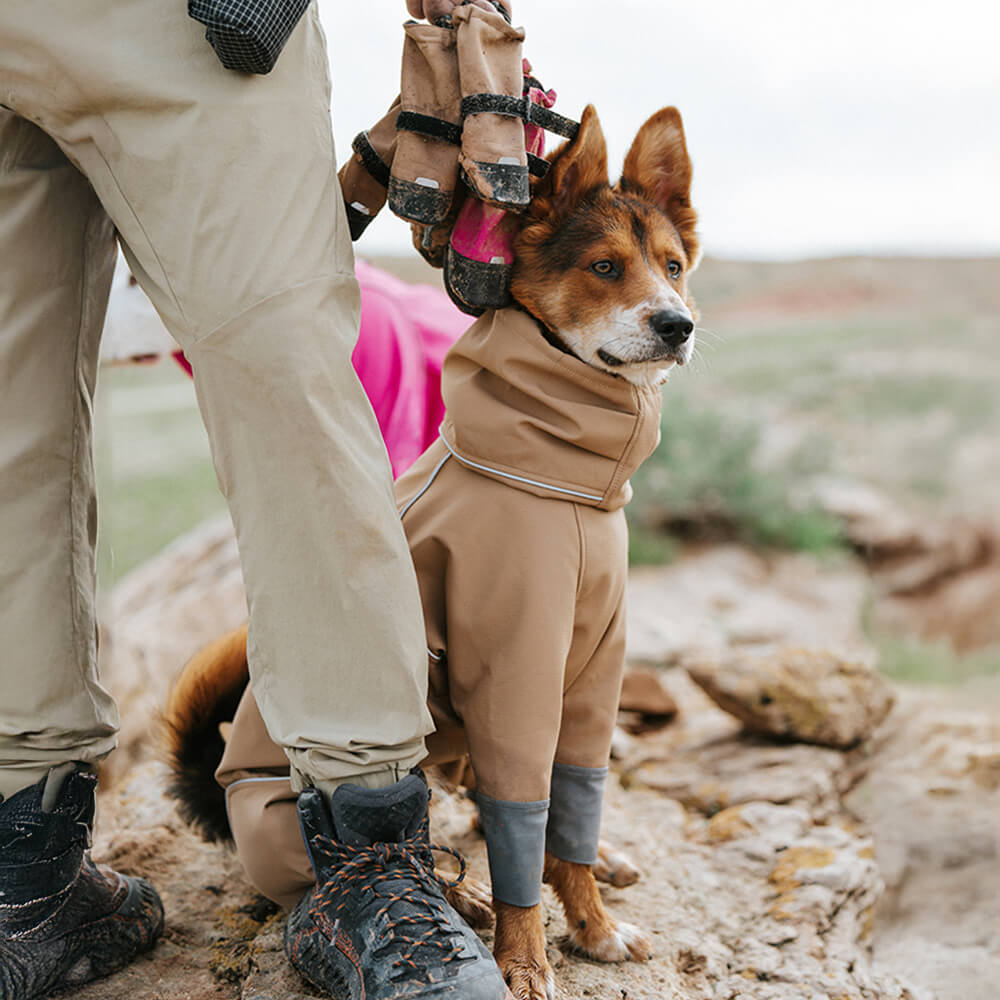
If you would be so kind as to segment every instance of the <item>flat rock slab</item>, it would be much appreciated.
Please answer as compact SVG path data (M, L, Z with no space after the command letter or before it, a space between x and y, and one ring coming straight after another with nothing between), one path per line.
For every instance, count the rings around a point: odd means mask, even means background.
M863 743L848 752L802 743L778 743L744 733L742 723L717 707L680 667L706 654L766 656L786 643L816 644L849 657L867 652L859 624L867 582L851 564L821 564L800 556L765 558L730 546L702 552L663 569L641 571L630 578L630 660L662 668L659 677L679 712L669 726L638 736L619 731L604 823L605 837L628 853L645 874L634 887L602 890L613 915L645 927L657 952L651 963L605 966L568 954L562 915L547 889L547 938L558 981L557 997L639 1000L994 1000L995 993L974 992L977 975L991 988L1000 980L995 901L1000 734L986 726L984 712L952 719L927 695L912 712L908 696ZM224 848L204 844L184 826L163 794L164 770L154 761L153 726L171 677L200 645L243 620L245 605L230 527L217 521L184 539L124 581L112 597L103 653L106 677L123 707L123 745L101 796L95 854L128 871L151 876L167 906L167 930L157 949L121 974L77 992L83 1000L208 1000L293 1000L314 995L286 962L282 949L283 916L248 887L236 858ZM485 847L471 828L472 805L457 794L435 796L434 835L468 855L472 876L486 879ZM903 985L913 970L921 989Z
M547 936L557 976L557 998L626 997L635 1000L734 1000L824 1000L831 997L871 1000L909 1000L914 997L889 971L872 972L868 958L874 905L882 889L870 838L837 824L817 825L807 809L758 801L725 810L708 819L690 813L677 802L649 789L627 790L614 781L606 804L605 835L628 853L646 874L635 887L601 890L613 916L641 925L652 934L656 955L649 964L605 965L571 956L565 944L566 928L559 906L546 888ZM148 874L160 889L167 909L167 931L157 948L122 974L78 991L79 1000L209 998L288 1000L317 996L288 965L282 949L283 915L249 889L230 851L204 844L185 828L162 793L164 773L159 764L142 765L113 795L104 797L95 854L125 871ZM471 829L472 804L457 795L438 794L434 813L435 835L458 847L468 857L472 876L486 878L485 844Z

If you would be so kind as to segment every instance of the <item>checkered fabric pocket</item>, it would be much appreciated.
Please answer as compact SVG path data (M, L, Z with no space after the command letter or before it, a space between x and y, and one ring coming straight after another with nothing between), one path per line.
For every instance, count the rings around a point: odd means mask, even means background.
M188 15L206 26L206 37L226 69L265 75L271 71L291 33L311 0L188 0Z

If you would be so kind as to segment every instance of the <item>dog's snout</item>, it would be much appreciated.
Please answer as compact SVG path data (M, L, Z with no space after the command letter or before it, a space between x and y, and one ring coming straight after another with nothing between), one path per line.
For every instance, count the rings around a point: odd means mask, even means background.
M660 310L652 315L649 320L650 325L654 332L667 344L674 347L679 346L688 340L694 329L694 324L690 316L683 312L676 310Z

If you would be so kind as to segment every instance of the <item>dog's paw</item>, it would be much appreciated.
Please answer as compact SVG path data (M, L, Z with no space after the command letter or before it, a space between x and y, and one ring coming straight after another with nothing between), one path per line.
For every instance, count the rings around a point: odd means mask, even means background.
M647 935L634 925L622 922L612 923L608 926L597 928L586 927L574 929L569 936L569 943L572 949L584 956L601 962L648 961L652 956L652 944Z
M491 890L482 883L467 876L458 886L444 888L444 894L449 903L470 926L476 929L488 928L493 925L494 915Z
M547 962L543 964L536 961L521 959L505 959L497 957L498 963L513 1000L555 1000L555 983L553 971Z
M592 867L593 874L598 881L620 888L634 884L640 877L641 873L624 853L602 840L598 847L598 859Z

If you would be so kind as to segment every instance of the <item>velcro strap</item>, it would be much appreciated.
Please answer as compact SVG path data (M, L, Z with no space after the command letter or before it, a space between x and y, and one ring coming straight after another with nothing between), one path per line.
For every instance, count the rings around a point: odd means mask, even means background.
M570 139L574 138L579 128L578 123L543 106L532 102L526 97L517 98L507 95L480 93L467 96L461 101L461 112L464 117L476 114L491 113L520 118L527 122L535 124L544 129Z
M463 117L477 114L490 113L523 119L526 115L526 98L500 94L484 93L476 93L463 98L461 102L461 112Z
M561 115L542 105L528 102L528 112L525 119L526 121L537 125L546 130L572 140L579 130L579 123L565 116Z
M528 152L527 155L528 167L530 175L535 177L542 178L547 174L549 168L549 164L547 160L532 153Z
M352 148L360 156L362 164L374 180L383 187L388 187L390 176L390 168L382 159L371 144L367 131L362 131L353 139Z
M437 139L453 145L461 145L462 127L438 118L411 111L400 111L396 120L396 129L412 132L431 138Z

